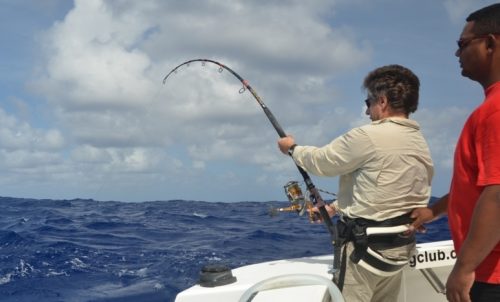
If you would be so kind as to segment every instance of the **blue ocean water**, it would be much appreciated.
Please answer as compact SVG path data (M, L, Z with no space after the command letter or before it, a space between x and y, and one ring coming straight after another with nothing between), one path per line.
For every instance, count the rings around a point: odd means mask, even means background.
M178 292L196 283L200 268L207 263L225 264L232 268L253 263L278 259L318 255L331 253L332 249L326 229L322 224L310 224L305 216L299 216L295 213L282 213L274 217L269 216L269 208L287 206L286 202L243 202L225 203L181 200L130 203L111 201L81 200L43 200L0 197L0 301L32 302L81 301L173 301ZM418 242L450 239L446 218L442 218L427 226L429 232L418 235Z

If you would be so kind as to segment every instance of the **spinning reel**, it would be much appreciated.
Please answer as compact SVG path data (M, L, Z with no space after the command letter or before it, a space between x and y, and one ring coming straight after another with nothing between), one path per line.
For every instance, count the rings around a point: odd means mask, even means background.
M315 222L321 220L318 212L313 210L314 206L311 200L309 192L306 189L307 195L306 197L303 193L301 187L298 181L290 181L285 184L284 189L286 195L290 204L288 207L276 208L271 208L269 213L271 217L275 216L280 212L297 212L300 217L307 211L308 213L308 218L310 222ZM335 194L327 192L327 193L335 195Z

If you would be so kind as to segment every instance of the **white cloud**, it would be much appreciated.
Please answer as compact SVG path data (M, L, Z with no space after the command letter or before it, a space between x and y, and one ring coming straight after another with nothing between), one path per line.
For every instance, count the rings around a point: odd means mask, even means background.
M42 130L44 129L33 129L28 123L18 120L15 116L9 115L0 107L0 149L5 150L17 150L21 149L28 150L54 150L59 151L65 144L64 139L60 131L56 129Z
M88 1L75 1L75 7L62 22L58 23L48 32L44 43L47 60L45 67L45 72L37 83L40 90L45 93L48 99L68 111L85 109L96 110L112 107L140 106L148 103L149 92L153 87L145 73L150 66L150 61L145 54L135 49L133 45L146 28L131 16L127 15L121 18L115 18L110 8L103 2L96 0Z
M147 170L155 166L147 160L152 154L137 150L141 147L166 147L180 144L185 146L195 168L204 168L207 161L233 158L267 166L269 161L247 156L250 148L259 155L276 136L250 93L238 94L241 84L226 71L219 75L215 64L202 67L198 64L182 68L163 87L160 80L171 69L184 60L200 56L217 59L252 79L274 106L284 101L295 104L291 107L280 108L286 117L309 115L329 97L326 81L333 74L358 66L369 59L371 53L358 47L345 28L333 28L324 20L335 10L335 2L325 0L312 3L297 1L286 2L204 1L84 1L76 0L74 9L44 34L45 64L41 69L42 73L33 84L56 109L56 116L65 128L66 139L75 142L72 160L85 162L108 161L108 167L120 170L124 165L133 170ZM126 154L119 155L121 147Z
M422 131L429 145L435 166L441 166L441 168L451 169L452 165L452 161L456 143L466 119L471 112L470 108L462 108L454 106L443 108L439 108L431 110L425 108L421 109L415 113L414 118L418 121L421 126Z
M420 47L404 50L381 43L389 37L400 36L400 31L390 18L374 19L372 15L384 15L389 6L396 7L392 1L363 10L363 0L269 1L182 0L120 1L78 0L70 11L37 37L41 48L40 56L29 86L42 101L36 104L24 102L23 97L11 98L10 112L18 110L17 117L0 110L0 166L14 173L31 173L34 185L36 176L46 184L53 180L64 180L65 187L45 185L42 190L73 195L82 192L108 198L147 198L147 193L170 197L167 193L197 186L204 188L213 185L214 194L224 196L233 188L258 186L254 198L271 186L282 185L286 174L296 176L297 172L291 160L279 153L276 144L277 134L248 90L240 95L241 83L227 71L219 73L216 65L196 63L180 68L163 86L162 79L177 64L193 58L213 59L226 64L248 80L272 111L286 132L294 134L301 144L322 145L352 127L369 122L360 103L360 85L365 72L386 63L387 57L399 62L409 58L418 62L420 68L442 80L444 87L455 87L435 62L427 62ZM464 117L462 109L451 110L451 119L444 116L437 119L423 108L421 125L428 134L431 148L441 166L449 162L449 151L457 135L451 130L435 131ZM426 9L442 8L443 3L413 6L419 13L401 13L400 18L408 17L409 33L423 34L434 42L434 32L419 33L421 23L414 21L413 16L426 15ZM470 5L461 1L446 1L450 17L461 18ZM440 16L431 22L453 33L448 20ZM46 127L32 126L41 121L51 125ZM217 187L216 181L229 183ZM3 183L14 178L3 177ZM22 182L21 174L13 174Z

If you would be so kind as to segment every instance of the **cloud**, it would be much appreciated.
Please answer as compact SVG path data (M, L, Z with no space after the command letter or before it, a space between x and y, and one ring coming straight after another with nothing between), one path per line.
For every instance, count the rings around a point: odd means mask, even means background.
M46 129L34 128L25 122L12 115L8 114L0 107L0 184L13 184L21 185L33 181L45 181L58 178L57 174L65 169L64 149L67 144L62 132L56 129Z
M46 130L42 129L34 129L28 124L17 119L15 116L9 115L0 107L0 149L8 151L17 150L21 149L26 150L58 151L61 150L65 143L62 133L56 129L50 129Z
M470 108L451 106L450 107L435 109L432 110L424 108L420 109L415 113L414 118L418 121L421 126L422 131L429 145L432 156L435 166L451 169L453 161L453 155L455 150L455 146L463 126L467 118L471 111Z
M130 48L144 29L139 22L125 18L114 18L111 10L101 1L92 0L90 1L75 1L75 7L66 17L63 22L56 23L44 38L44 47L47 63L43 68L44 72L37 83L40 90L46 95L48 99L67 111L90 110L99 110L112 107L118 108L140 106L148 102L148 91L152 91L152 84L145 75L145 71L150 65L149 60L145 54Z
M179 63L195 58L207 58L222 62L248 80L286 132L294 135L300 144L322 145L353 127L370 122L362 105L361 81L367 70L396 61L415 68L424 78L440 85L424 86L430 98L441 102L429 102L414 116L421 124L438 167L450 171L452 149L467 111L461 107L472 97L468 85L455 85L456 77L450 76L454 50L440 46L444 35L457 29L447 18L435 13L446 7L449 18L461 23L466 14L478 5L458 0L412 6L390 1L383 5L367 6L364 0L268 1L183 0L120 1L78 0L73 4L58 0L51 0L50 7L39 7L40 14L29 14L38 9L25 1L10 10L26 12L5 24L29 24L34 17L37 25L22 31L37 41L39 47L16 47L25 50L16 58L19 66L37 64L31 75L27 69L15 70L16 79L26 74L31 96L5 88L0 118L0 183L16 187L18 192L40 192L36 196L111 198L126 200L144 200L148 198L193 198L195 187L210 194L212 200L233 192L253 194L250 199L260 199L270 195L273 187L281 187L289 178L297 178L297 171L290 159L279 152L276 145L277 133L249 91L239 93L242 85L233 75L213 64L194 63L181 68L162 85L162 78ZM411 24L403 37L392 19L381 18L388 9L400 10L399 18ZM432 52L408 46L408 38L420 45L435 45ZM429 23L416 20L423 15L429 16ZM437 112L452 100L455 106ZM25 59L26 53L36 53L39 57ZM426 28L432 25L441 30L429 32ZM454 93L443 97L438 90Z
M334 92L326 84L332 75L359 66L370 59L370 51L357 45L346 28L334 28L325 21L335 10L335 2L273 1L252 2L242 1L123 1L77 0L74 7L63 20L54 24L42 37L44 60L35 81L30 84L53 106L57 122L64 126L65 141L74 142L71 160L75 162L106 164L109 169L152 170L155 165L151 158L165 157L187 163L198 169L204 169L210 160L235 159L267 166L275 159L264 160L262 156L248 156L248 150L260 154L270 150L274 151L276 135L250 93L238 94L241 84L227 72L218 73L218 66L195 64L182 68L162 86L161 80L166 73L184 60L200 57L215 58L245 75L274 108L278 108L285 122L299 116L315 116L315 112ZM181 156L161 154L160 148L166 149L178 145L185 146L186 154ZM295 131L304 132L309 123L302 128L296 127ZM325 123L318 119L318 128Z

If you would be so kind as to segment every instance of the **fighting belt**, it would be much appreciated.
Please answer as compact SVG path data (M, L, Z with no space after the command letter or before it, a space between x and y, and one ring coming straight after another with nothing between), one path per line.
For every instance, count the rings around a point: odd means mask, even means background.
M412 222L409 213L401 216L382 221L375 221L362 218L349 218L345 216L338 220L337 225L339 239L335 248L338 251L342 250L340 262L340 270L339 279L336 285L342 288L346 269L346 248L348 242L353 242L354 249L349 258L355 263L361 266L374 274L382 276L390 276L395 274L402 270L404 266L408 264L408 260L401 261L397 261L385 258L377 251L394 248L401 247L415 242L414 234L407 236L400 236L408 229L407 225Z

